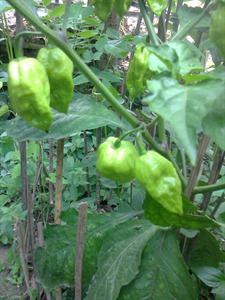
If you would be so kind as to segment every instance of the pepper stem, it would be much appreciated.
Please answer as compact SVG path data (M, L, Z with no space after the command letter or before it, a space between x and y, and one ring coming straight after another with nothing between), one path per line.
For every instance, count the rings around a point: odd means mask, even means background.
M23 32L19 32L15 37L14 42L14 46L13 44L14 48L15 56L17 58L23 56L23 53L20 46L19 45L21 37L27 36L31 36L33 35L38 36L36 35L43 36L43 33L38 31L21 31Z
M147 152L145 148L145 146L143 142L141 132L138 132L136 138L136 143L139 154L142 155L146 153Z
M140 125L140 126L128 131L123 134L115 141L114 145L115 147L119 147L122 140L127 136L132 134L137 131L141 131L143 129L144 125Z

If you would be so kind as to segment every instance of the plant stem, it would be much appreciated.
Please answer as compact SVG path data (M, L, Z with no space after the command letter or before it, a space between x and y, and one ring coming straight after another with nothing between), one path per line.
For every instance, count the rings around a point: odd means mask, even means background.
M171 13L172 5L173 1L171 0L169 0L169 2L166 14L165 27L165 31L166 33L168 29L168 25Z
M193 194L202 194L215 191L221 190L225 189L225 183L221 183L223 184L215 184L203 186L198 186L193 189Z
M197 156L197 162L195 166L192 169L190 177L185 191L185 195L189 198L191 197L193 191L196 184L197 183L201 168L204 156L205 153L209 143L209 138L205 136L203 136L201 140Z
M145 22L145 23L148 33L150 40L153 44L158 45L160 44L159 39L156 34L154 28L154 27L147 13L146 7L144 2L143 0L139 0L139 5L141 13Z
M91 189L90 189L91 187L89 181L90 181L89 174L89 169L87 166L86 171L86 182L87 180L86 188L87 196L90 197L91 193ZM84 154L86 158L88 154L88 149L87 134L86 130L84 130L83 133L84 149Z
M165 130L165 126L163 118L159 116L158 119L158 128L157 126L158 135L160 142L165 144L167 142Z
M86 227L87 217L87 210L88 206L87 203L83 202L80 205L79 210L76 239L76 249L75 270L75 296L74 300L81 300L82 294L82 268L83 264L84 244Z
M215 151L215 156L213 162L212 168L210 174L208 182L208 185L213 184L216 182L219 177L220 171L223 165L224 158L225 154L225 152L220 149L217 147ZM212 192L207 192L209 193L206 193L200 207L200 210L205 211L206 211L207 208L212 194Z
M212 8L213 5L212 4L208 4L204 10L197 16L196 17L191 19L190 21L186 23L184 27L180 30L173 36L172 40L181 40L185 38L188 34L201 20Z
M140 132L138 132L136 136L136 143L138 151L140 155L143 155L147 152L144 143L143 145L142 137Z
M41 36L43 35L42 32L38 31L22 31L17 34L16 35L14 41L14 47L15 57L19 57L23 56L23 50L20 46L20 42L22 37L25 37L35 35Z
M55 222L56 224L60 224L60 218L62 207L62 182L63 176L62 178L63 168L64 149L64 139L60 139L57 143L57 161L56 178L56 182L55 189L56 193L55 198Z
M115 143L114 142L115 146L119 146L121 141L126 137L129 135L130 135L137 131L141 131L143 128L143 126L139 126L141 127L138 127L128 131L121 135L120 136L116 142Z
M161 42L165 42L166 40L166 29L165 25L166 27L165 20L165 11L163 11L160 16L159 18L158 29L158 37L163 41Z
M213 210L211 214L211 218L214 218L216 213L220 206L224 201L225 195L224 191L223 193L217 200Z
M2 12L1 18L2 26L3 36L5 36L6 40L6 48L9 62L10 61L14 58L13 53L12 44L9 30L6 17L4 12L3 14Z

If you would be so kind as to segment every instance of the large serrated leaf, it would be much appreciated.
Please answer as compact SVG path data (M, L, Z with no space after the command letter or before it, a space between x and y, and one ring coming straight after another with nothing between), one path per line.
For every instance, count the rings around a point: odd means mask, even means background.
M158 80L152 80L148 82L148 88L152 95L148 97L143 101L149 105L150 109L161 116L166 122L173 133L179 145L184 148L189 157L192 164L194 164L196 160L196 135L198 130L206 128L207 134L225 150L225 144L224 139L218 139L218 134L216 141L214 135L214 131L218 131L222 133L225 129L221 125L221 119L212 118L212 114L215 112L225 115L225 85L223 79L219 80L207 80L188 86L182 85L175 79L165 77ZM208 129L207 124L209 124L215 128L213 132Z
M213 234L206 230L202 230L196 237L193 241L192 245L191 250L188 255L189 258L188 263L193 271L197 273L198 275L198 270L201 268L206 266L211 267L218 268L220 262L224 262L225 260L225 254L224 252L220 250L220 243Z
M194 71L194 72L198 72L203 70L203 66L200 60L201 56L201 53L198 48L197 49L194 45L187 41L172 41L167 44L170 48L174 49L176 53L178 58L178 63L177 61L178 66L178 70L179 74L183 76L184 75Z
M128 284L138 274L138 270L141 260L142 252L148 240L160 229L155 226L149 224L143 220L138 220L136 221L128 222L124 224L115 232L111 234L109 238L105 240L99 254L98 269L91 282L88 292L86 300L116 300L119 294L121 287Z
M48 225L45 231L45 248L38 248L36 252L36 265L37 277L39 281L46 290L52 290L59 286L69 286L73 287L74 283L75 250L76 238L77 211L73 209L68 210L63 212L61 220L63 225ZM106 234L109 235L111 230L115 230L116 227L134 217L139 213L135 212L130 212L127 213L97 214L99 213L88 214L88 222L86 236L84 257L83 280L82 278L83 291L85 292L92 277L97 268L97 260L99 251Z
M143 204L145 216L151 223L162 226L167 227L169 226L180 227L191 229L199 229L211 227L213 228L221 225L208 217L201 215L193 215L189 213L184 212L184 215L179 215L171 212L167 210L161 205L157 202L152 199L147 193ZM184 207L184 208L187 207L186 203Z
M21 119L19 117L12 120L2 122L0 125L0 130L7 130L7 135L16 139L17 141L30 140L57 139L64 138L75 134L83 130L93 129L107 125L111 126L116 127L126 128L126 126L113 111L107 109L105 105L100 103L96 102L96 100L87 95L79 96L80 97L74 99L69 108L68 114L59 113L54 111L53 122L51 127L48 133L42 131L34 128L30 126Z
M139 273L133 281L128 285L122 288L120 295L118 300L173 300L177 299L188 300L196 300L198 299L195 285L193 281L181 256L178 243L175 232L171 231L166 231L160 230L149 240L148 244L143 253L142 260Z

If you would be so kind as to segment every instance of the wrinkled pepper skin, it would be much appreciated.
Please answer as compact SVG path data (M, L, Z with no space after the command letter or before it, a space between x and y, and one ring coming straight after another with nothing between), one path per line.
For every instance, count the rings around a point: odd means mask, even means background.
M143 43L139 43L141 44L138 44L135 51L134 56L130 63L126 79L126 84L129 94L131 98L134 98L143 94L145 90L147 82L147 80L151 78L151 72L150 72L148 67L148 63L150 52L150 51Z
M73 94L73 80L72 76L73 72L73 63L63 51L56 47L54 48L44 48L40 49L38 53L37 58L42 64L45 68L47 72L50 84L50 106L58 111L63 113L67 113L70 101L72 100Z
M159 203L169 211L179 214L183 214L181 191L182 193L181 183L176 171L171 162L158 153L154 151L149 151L142 155L136 160L135 165L135 174L136 178L146 190L153 199Z
M132 143L128 141L121 141L119 146L115 146L115 143L118 139L114 137L109 137L106 141L99 146L97 152L97 161L96 166L97 170L102 176L107 178L121 183L125 183L130 181L134 179L135 175L134 174L134 165L135 161L138 156L136 149Z
M52 114L50 106L50 88L48 79L47 74L44 67L37 59L31 58L21 57L23 58L16 59L10 62L8 66L8 89L10 101L13 108L18 114L22 118L28 123L35 127L43 130L48 131L52 121Z
M221 54L224 59L225 59L225 4L220 4L217 9L213 12L212 17L210 29L209 34L210 39L212 40L217 47Z

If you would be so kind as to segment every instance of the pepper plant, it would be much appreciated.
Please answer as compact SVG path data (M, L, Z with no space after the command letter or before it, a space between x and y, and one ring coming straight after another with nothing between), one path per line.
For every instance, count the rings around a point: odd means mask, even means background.
M84 62L77 47L65 42L62 36L45 24L30 8L26 8L24 0L7 0L9 4L47 38L59 53L69 61L68 77L57 73L56 61L50 66L51 58L40 55L54 50L41 49L37 58L46 67L50 87L50 105L60 112L53 111L52 125L44 126L46 119L37 111L29 116L29 105L35 104L41 90L29 93L30 100L25 97L27 90L22 90L25 114L13 104L14 110L26 121L39 129L31 127L18 117L4 122L1 128L18 141L26 140L63 139L81 130L91 130L107 125L115 136L115 127L120 129L119 138L110 137L98 147L96 165L100 175L116 182L124 190L130 182L130 189L141 184L144 192L138 197L139 207L135 210L131 191L129 210L100 214L90 209L87 224L87 230L84 241L83 273L79 279L75 267L75 258L81 250L79 242L80 232L75 234L76 227L80 228L80 218L75 208L60 211L60 204L55 206L58 216L55 225L46 226L44 244L35 250L35 268L37 280L43 287L48 298L55 289L58 296L62 296L59 288L63 289L65 299L73 299L73 294L80 298L94 300L115 299L154 299L159 300L212 298L223 299L225 292L225 257L223 249L224 227L224 209L222 205L224 194L220 195L216 203L210 203L210 192L224 190L222 167L225 147L224 132L225 98L224 37L218 26L224 27L224 2L205 1L203 7L195 9L185 6L179 0L175 12L173 1L138 1L138 6L148 33L137 42L131 38L131 59L125 80L127 90L121 95L98 78L94 69ZM97 17L104 23L114 11L121 19L127 13L132 1L122 0L106 1L96 0L91 3ZM93 95L75 93L72 102L71 61L78 75L82 77ZM214 158L208 182L199 180L203 157L214 148ZM60 183L62 172L63 140L57 146L57 176L59 191L57 195L61 197ZM20 99L13 85L15 81L9 67L9 94L12 104ZM213 64L205 67L204 56L210 49ZM66 17L72 4L68 1L63 7ZM158 32L155 27L152 17L157 22ZM33 123L38 117L38 127ZM101 23L92 21L97 27ZM37 101L39 109L42 103ZM80 283L78 292L77 279Z

